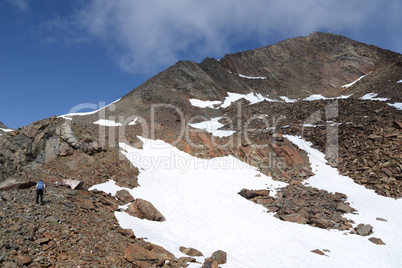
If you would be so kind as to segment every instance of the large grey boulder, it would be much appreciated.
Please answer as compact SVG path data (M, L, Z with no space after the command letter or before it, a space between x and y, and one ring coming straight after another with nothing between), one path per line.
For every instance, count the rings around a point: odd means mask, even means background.
M28 179L20 178L10 178L2 182L0 182L0 191L7 191L13 189L27 189L37 184L35 182Z

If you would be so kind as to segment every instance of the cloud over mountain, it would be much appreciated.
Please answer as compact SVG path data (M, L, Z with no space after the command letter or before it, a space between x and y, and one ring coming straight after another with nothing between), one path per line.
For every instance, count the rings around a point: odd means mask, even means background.
M309 0L305 1L287 0L278 1L252 0L246 2L241 0L225 1L221 0L215 1L207 0L202 2L193 0L185 1L172 0L167 2L157 0L117 1L97 0L88 2L81 6L73 17L73 24L81 30L94 42L104 44L108 49L110 54L120 68L128 72L145 72L152 71L159 66L165 67L180 59L200 60L206 56L219 57L230 51L236 51L236 46L252 41L254 46L266 45L271 38L282 39L290 36L305 35L318 30L339 33L343 32L360 35L370 30L372 35L378 34L382 27L374 24L380 21L390 29L396 29L395 23L402 20L397 12L402 5L398 0L393 0L385 2L356 0L352 1L321 1ZM395 45L401 44L401 38L389 37Z

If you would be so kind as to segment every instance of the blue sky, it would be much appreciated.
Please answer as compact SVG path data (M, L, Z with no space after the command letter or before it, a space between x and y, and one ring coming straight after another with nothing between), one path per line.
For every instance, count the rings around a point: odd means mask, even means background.
M77 105L86 103L97 104L101 102L109 103L121 97L154 75L180 60L190 60L199 62L206 57L220 58L227 54L273 44L281 40L309 34L315 31L331 32L402 53L402 2L398 0L379 1L369 0L248 0L203 0L123 0L117 1L101 0L1 0L0 5L0 120L9 127L16 128L53 115L66 114Z

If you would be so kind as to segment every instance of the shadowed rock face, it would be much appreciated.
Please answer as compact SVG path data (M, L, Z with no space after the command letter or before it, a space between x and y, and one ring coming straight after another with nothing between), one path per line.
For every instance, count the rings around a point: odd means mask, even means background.
M6 129L9 127L5 126L0 120L0 128L4 128Z

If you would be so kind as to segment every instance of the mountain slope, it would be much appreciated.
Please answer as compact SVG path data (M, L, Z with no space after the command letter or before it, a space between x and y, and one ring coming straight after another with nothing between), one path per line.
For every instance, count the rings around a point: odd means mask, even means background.
M310 255L314 245L301 239L294 248L296 257L307 258L311 265L348 264L347 249L360 241L370 253L369 260L379 252L390 254L390 264L400 265L394 253L401 248L397 241L402 241L391 212L381 213L382 202L394 203L393 212L398 216L402 194L402 156L400 150L402 139L402 82L402 58L399 54L332 34L314 33L308 36L290 39L263 48L227 55L219 61L209 58L200 63L181 61L155 76L117 101L92 113L69 115L42 120L0 136L0 181L12 178L44 179L55 197L61 179L76 178L84 183L82 192L62 191L62 195L70 195L83 211L77 212L84 225L89 210L91 217L110 217L98 212L106 210L138 223L132 229L139 239L129 232L111 227L110 239L129 242L125 252L115 260L98 245L95 251L109 258L109 262L143 267L158 266L183 267L184 263L151 242L158 242L178 257L178 237L183 236L191 247L190 241L207 241L208 246L199 246L210 256L213 250L226 249L232 261L239 257L237 264L245 262L242 256L247 251L242 243L233 251L220 235L231 225L223 220L225 213L233 212L225 218L236 219L240 207L247 207L247 212L267 224L263 228L268 240L267 228L271 227L289 234L298 229L309 230L316 241L325 236L325 245L316 245L320 250L331 244L329 257ZM360 223L375 226L366 235L386 240L380 251L362 236ZM54 265L58 257L65 262L65 255L50 244L42 249L51 257L45 264ZM188 221L195 234L204 229L205 237L174 231L175 223ZM165 223L141 220L144 215L159 209L167 215ZM98 184L107 186L101 190L116 195L120 206L132 202L116 210L114 198L95 191L85 191ZM327 185L320 184L328 173L354 187L344 188L332 182ZM16 262L8 247L1 247L0 261ZM249 260L257 267L267 267L266 251L261 251L257 260ZM135 194L127 202L114 190L122 188ZM276 236L278 244L269 245L274 249L289 248L288 241ZM210 223L219 230L219 240L205 233ZM362 205L361 196L366 200L377 200L373 210ZM248 221L243 227L254 237L255 231ZM15 213L4 215L8 224L13 222ZM257 234L256 239L262 243L253 247L263 248L264 237ZM357 185L363 194L358 196L350 190ZM317 167L324 163L325 171L317 175ZM92 262L87 255L89 265L103 265L99 260ZM18 246L17 256L29 253ZM230 200L227 209L215 210L225 205L224 199ZM1 195L2 202L11 201L12 197ZM56 197L61 203L73 206L67 200ZM238 172L230 167L230 162L241 168ZM338 241L346 247L340 249L332 241ZM281 262L290 259L290 255L281 255ZM352 264L367 264L357 259L353 259ZM388 224L374 218L387 218ZM191 220L185 218L191 213L196 213ZM171 239L165 246L165 234ZM200 204L210 209L196 209ZM206 225L201 228L197 224L204 221ZM60 233L52 228L52 236ZM67 239L75 239L72 231ZM13 189L16 197L22 193ZM301 145L295 136L302 137ZM144 237L153 239L146 243ZM337 171L346 177L338 177ZM86 231L83 239L89 239ZM6 233L8 241L13 238ZM292 266L302 266L295 262Z

